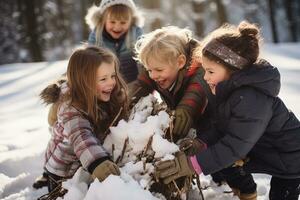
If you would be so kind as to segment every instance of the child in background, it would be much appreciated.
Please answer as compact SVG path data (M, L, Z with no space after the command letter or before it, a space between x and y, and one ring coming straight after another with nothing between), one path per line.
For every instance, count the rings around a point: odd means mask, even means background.
M202 64L205 71L204 78L209 85L212 92L216 97L216 108L217 112L215 130L212 130L215 142L204 150L199 148L199 140L193 140L193 146L197 155L187 156L182 151L177 154L175 160L158 163L156 167L156 175L165 181L169 182L179 177L202 172L206 175L221 170L226 174L233 169L233 165L237 160L246 159L241 168L247 179L241 179L232 172L231 183L234 193L244 200L257 200L256 185L253 187L253 179L250 173L266 173L272 175L269 196L270 200L298 200L300 188L300 123L294 114L289 110L278 96L280 89L280 72L266 61L258 58L260 37L259 30L256 25L245 22L241 22L238 27L226 25L213 32L204 41L204 45L200 52L202 56ZM179 163L178 168L174 169L175 163Z
M139 76L137 81L133 83L129 89L132 102L133 103L137 102L140 98L149 94L156 90L161 96L171 110L175 110L175 120L173 134L175 141L186 136L197 118L201 118L207 103L207 96L205 90L209 91L209 89L203 78L204 72L198 64L192 59L193 51L197 46L198 42L192 38L192 33L187 29L182 29L172 26L167 26L144 35L136 43L137 60L141 62L144 65L145 69Z
M120 62L120 72L123 77L128 84L136 79L139 71L138 66L136 62L133 58L134 53L133 52L134 45L138 37L142 35L143 19L133 1L134 0L102 0L99 7L94 6L90 8L86 17L86 21L92 31L89 36L88 40L89 44L106 47L113 51L118 58Z
M111 123L121 110L121 117L126 119L127 113L127 98L125 82L121 79L118 73L117 59L114 54L105 49L91 46L88 46L75 51L70 58L67 70L67 80L58 87L49 86L41 92L41 96L44 101L48 103L55 103L58 105L57 114L57 119L53 126L51 138L46 149L44 170L49 177L48 188L50 192L54 190L62 180L71 178L79 167L81 166L92 174L92 178L97 178L102 181L111 174L117 175L120 173L117 165L111 161L109 155L102 146L105 137L105 133Z

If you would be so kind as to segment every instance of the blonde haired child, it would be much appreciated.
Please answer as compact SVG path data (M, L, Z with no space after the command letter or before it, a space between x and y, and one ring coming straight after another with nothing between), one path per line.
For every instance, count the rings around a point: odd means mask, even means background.
M53 127L51 138L46 149L44 170L49 177L48 188L50 193L56 188L61 180L67 179L71 178L80 166L90 172L94 178L98 178L101 181L111 174L119 175L119 171L118 166L112 162L109 155L102 146L105 137L105 133L111 123L121 110L121 117L126 119L127 103L126 84L119 75L118 70L117 58L109 51L105 49L91 46L87 46L76 50L70 58L67 70L67 80L58 87L50 85L42 91L41 96L44 101L48 103L58 103L57 115L57 119Z
M257 199L256 185L253 180L251 173L267 173L271 176L269 200L298 200L300 189L300 122L293 113L289 110L278 96L280 89L280 75L279 70L263 59L258 58L259 54L260 32L256 25L243 21L238 26L226 25L219 28L206 38L203 46L198 53L201 54L203 67L205 71L204 79L209 85L212 92L216 97L216 108L215 129L210 131L216 141L204 150L197 150L198 139L192 142L197 153L191 156L181 152L177 154L175 160L158 163L156 167L156 174L167 183L179 177L202 172L206 175L221 170L230 180L230 185L237 196L242 200L253 200ZM245 161L242 166L235 162L241 159ZM235 169L239 168L240 172L236 173Z
M174 26L167 26L144 35L137 41L135 49L137 53L136 58L144 65L145 69L139 76L137 80L130 89L131 98L133 103L143 96L150 94L155 90L160 93L161 97L167 104L170 109L175 110L175 120L173 133L175 141L186 136L191 128L195 125L194 123L196 118L200 118L207 104L207 97L205 91L207 89L205 81L203 79L203 71L197 62L193 58L193 50L197 47L198 42L192 38L192 34L190 30L186 29L181 29Z
M93 44L98 46L102 46L108 48L113 51L118 58L120 62L120 72L128 84L136 79L138 74L138 66L136 62L133 58L133 51L134 45L138 37L142 35L142 28L144 19L133 1L134 0L102 0L99 6L100 7L94 6L90 8L86 17L86 21L92 31L91 32L88 39L89 44Z

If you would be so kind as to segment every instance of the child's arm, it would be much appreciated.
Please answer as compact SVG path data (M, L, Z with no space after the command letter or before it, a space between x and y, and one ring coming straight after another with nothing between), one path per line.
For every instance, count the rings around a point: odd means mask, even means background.
M224 135L224 137L220 138L217 143L211 146L205 151L198 154L197 157L198 162L204 174L210 174L220 170L231 165L237 160L245 158L250 151L264 133L272 116L272 112L273 100L265 95L252 89L244 88L234 93L229 99L230 103L226 103L226 112L231 115L223 119L221 123L223 123L222 127L217 127L217 130L221 132L217 135ZM226 126L225 130L223 126Z
M191 76L189 84L181 100L177 106L175 112L175 121L173 133L179 138L181 138L185 137L188 133L198 115L202 114L207 104L207 98L204 87L208 87L202 77L203 75L203 71L202 71L198 68L196 72Z
M94 131L88 119L85 118L79 111L72 107L66 108L65 109L64 105L60 107L65 110L59 110L59 119L63 121L64 130L64 134L67 138L71 145L76 156L80 161L82 165L87 170L91 164L95 161L99 159L107 160L109 157L109 155L94 134Z
M137 80L129 84L129 95L130 105L132 106L136 104L142 96L143 97L144 97L152 93L155 89L155 85L149 76L147 71L143 68L141 73L139 75Z

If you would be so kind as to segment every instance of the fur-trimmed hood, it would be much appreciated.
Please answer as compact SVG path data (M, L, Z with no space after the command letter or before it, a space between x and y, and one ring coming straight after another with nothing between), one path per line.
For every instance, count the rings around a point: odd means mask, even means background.
M85 20L87 24L91 30L94 30L97 24L101 18L104 11L102 7L93 5L93 6L89 8L86 17L85 15ZM134 25L141 28L144 26L144 17L143 17L141 12L134 6L135 7L131 7L133 10L133 15Z

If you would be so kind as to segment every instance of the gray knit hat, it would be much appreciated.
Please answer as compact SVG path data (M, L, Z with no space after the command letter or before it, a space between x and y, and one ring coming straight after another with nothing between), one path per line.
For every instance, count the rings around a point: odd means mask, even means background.
M92 30L93 30L98 22L98 21L106 9L114 5L120 4L123 5L127 6L132 9L136 24L134 24L141 28L144 24L144 19L141 14L138 10L133 0L102 0L99 6L95 6L95 5L90 8L89 9L87 14L85 18L87 23Z
M107 8L112 6L115 5L120 4L125 5L132 9L134 12L136 9L136 7L134 2L132 1L134 0L102 0L99 6L99 12L103 13Z

